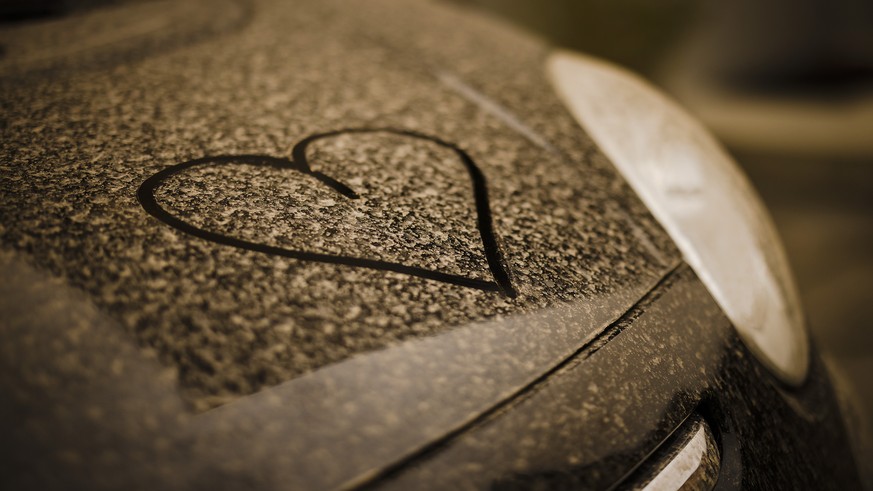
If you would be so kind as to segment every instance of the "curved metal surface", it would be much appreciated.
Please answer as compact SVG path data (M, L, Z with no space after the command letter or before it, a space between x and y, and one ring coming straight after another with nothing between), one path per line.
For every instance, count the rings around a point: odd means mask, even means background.
M645 207L556 99L541 69L549 48L499 23L443 5L392 0L257 2L253 20L245 29L169 52L157 52L101 72L86 67L53 74L52 77L2 78L2 103L10 112L0 130L0 241L2 241L0 401L2 488L70 489L334 489L435 475L415 487L462 481L483 487L514 477L584 473L586 482L610 484L649 453L708 395L724 388L727 406L753 412L755 400L768 401L777 421L792 421L701 284L686 271L663 283L680 255ZM287 155L307 135L348 127L406 127L456 144L472 156L488 179L496 237L511 267L518 298L379 271L279 259L213 243L174 230L143 212L135 191L151 174L179 163L209 155ZM324 210L348 205L349 215L379 216L379 203L401 212L401 219L434 211L413 199L458 198L431 218L470 217L451 170L444 174L425 174L440 166L421 165L439 151L410 142L354 136L359 139L320 142L317 169L367 190L372 178L402 190L404 183L431 177L431 184L450 191L434 197L418 187L394 195L393 202L373 193L366 214L331 195L305 195ZM277 195L288 203L301 188L272 187L271 169L217 169L169 184L158 197L196 224L229 228L239 238L252 231L204 212L240 199L253 221L282 232L270 240L304 239L308 245L351 247L327 242L329 229L292 228L274 216ZM423 224L400 226L397 216L364 222L379 240L350 243L364 251L370 245L423 266L486 275L488 263L466 253L481 241L474 226L448 237ZM826 407L798 396L805 407L825 407L803 428L821 443L840 440ZM730 464L726 475L754 485L767 482ZM458 261L441 263L440 247L411 247L422 234L427 244L449 247ZM781 456L777 462L804 463L805 455ZM662 292L637 305L658 284ZM434 474L439 465L463 463Z
M35 73L45 75L50 71L87 68L96 69L106 68L119 63L128 63L146 54L181 46L219 34L227 34L241 28L251 19L249 0L125 0L93 5L89 9L85 4L78 9L76 4L56 5L63 15L39 17L14 22L6 21L0 33L0 45L3 49L0 59L0 77L17 77Z
M552 92L541 68L549 48L500 24L446 6L390 1L353 5L343 2L259 2L247 28L169 52L158 51L104 71L83 68L2 80L4 103L12 109L0 140L3 174L0 234L12 282L5 284L3 346L9 354L3 386L20 396L3 404L9 421L27 420L2 447L8 461L27 470L6 474L51 490L76 481L98 489L250 485L262 489L330 489L365 482L392 464L403 461L511 399L596 338L677 266L679 254L644 206L582 132ZM487 180L494 235L507 263L517 297L383 271L270 256L215 243L177 231L147 214L136 201L136 189L151 175L173 165L210 155L287 155L302 137L347 128L400 127L439 138L471 156ZM155 198L191 223L238 238L266 231L269 241L303 241L305 245L485 279L490 275L474 220L467 224L473 204L463 168L424 141L393 135L354 134L311 143L311 168L353 187L363 199L341 202L330 188L309 195L298 180L312 176L282 174L284 189L265 166L205 169L157 188ZM330 243L328 222L353 216L373 237L350 229L348 243ZM68 339L66 316L75 311L87 326ZM28 315L45 298L59 299L40 316ZM34 339L66 341L34 349ZM320 212L290 225L287 216ZM211 219L246 215L247 221ZM449 234L433 224L459 227ZM346 205L347 215L328 211Z
M653 468L651 474L637 482L633 482L625 489L636 489L648 491L673 491L678 490L691 491L710 490L714 488L718 478L721 457L717 442L707 422L698 416L692 416L663 447L650 460Z
M481 489L504 490L537 489L609 489L631 487L650 478L649 468L661 469L663 454L655 450L671 445L671 438L689 417L700 413L710 425L719 447L721 459L715 490L790 488L854 489L860 485L838 406L822 365L814 358L807 384L789 394L750 353L704 286L687 266L683 266L596 341L561 364L554 373L530 387L527 391L462 434L446 440L415 460L388 470L365 489Z

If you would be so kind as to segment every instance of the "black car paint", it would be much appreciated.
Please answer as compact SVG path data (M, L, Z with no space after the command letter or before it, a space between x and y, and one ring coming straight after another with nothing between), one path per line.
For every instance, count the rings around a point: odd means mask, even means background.
M340 2L242 3L254 13L250 25L184 49L177 43L157 43L55 66L20 67L0 78L10 116L3 125L3 229L4 315L2 388L9 396L0 407L6 437L0 448L4 488L184 489L409 487L525 488L610 487L630 475L690 414L702 414L717 432L723 456L719 488L856 488L858 484L837 406L820 362L815 358L806 384L797 390L781 386L752 358L720 310L621 178L561 107L541 72L549 48L495 22L446 6L374 0L361 7ZM397 64L426 91L447 92L438 75L447 69L518 116L534 133L483 129L503 122L483 108L445 96L451 117L487 121L476 129L500 142L527 138L552 160L578 161L597 185L584 182L593 216L611 225L597 228L575 266L590 269L585 295L551 289L543 308L454 330L423 339L401 338L385 349L340 359L308 374L276 379L253 388L258 394L210 403L195 413L181 395L171 359L180 352L161 352L159 338L131 340L150 327L136 323L136 298L124 296L129 269L98 261L134 244L157 247L163 230L134 213L133 191L152 172L206 153L254 147L259 151L277 151L289 142L263 142L256 131L233 143L211 141L209 121L227 130L248 125L261 114L285 112L256 100L286 87L259 86L261 79L292 77L287 67L303 49L335 56L355 45L364 66L332 67L338 85L309 87L313 92L328 91L351 106L361 94L342 95L359 74L376 77L379 63ZM483 156L498 154L503 149L437 118L432 123ZM258 130L277 139L326 130L311 122L289 132L259 121ZM106 221L108 208L97 202L104 191L126 213ZM110 177L92 163L106 161L131 173L129 178ZM528 293L556 277L558 271L528 275ZM226 261L236 258L193 243L187 246ZM342 117L342 127L369 120L353 113ZM88 209L90 222L81 223L71 202ZM256 52L270 53L279 61L259 63ZM215 100L198 100L200 82ZM128 228L146 230L152 236L124 235ZM243 270L233 272L240 282L251 280ZM211 50L224 50L215 60L204 59ZM132 268L153 281L155 272ZM302 111L319 107L303 100Z
M635 477L630 471L640 465L691 415L700 415L714 428L722 455L717 489L860 489L860 484L835 396L821 361L814 357L808 381L799 389L787 388L760 365L737 336L730 323L688 267L683 265L617 322L513 401L485 416L466 432L440 442L414 461L385 473L385 482L374 483L373 489L533 489L608 489Z
M501 24L436 5L369 2L366 7L313 2L255 4L252 24L224 36L102 68L59 69L49 78L42 71L0 78L11 112L3 134L3 242L41 268L67 279L115 318L139 345L155 350L165 364L177 370L184 399L197 411L204 411L359 354L495 318L534 315L546 308L570 305L588 319L573 326L580 339L566 338L562 354L630 307L677 262L680 255L665 232L552 92L542 65L551 48L507 29ZM218 244L177 230L149 215L137 201L137 189L153 175L184 162L224 155L266 155L289 158L295 144L307 136L351 127L399 127L438 137L469 154L486 178L494 232L512 277L516 298L379 270L282 258ZM169 177L156 191L158 202L200 229L254 243L333 256L360 257L484 280L491 278L471 197L470 182L457 153L428 141L391 134L359 133L320 139L309 148L313 169L353 185L362 199L344 200L306 174L256 165L200 166Z

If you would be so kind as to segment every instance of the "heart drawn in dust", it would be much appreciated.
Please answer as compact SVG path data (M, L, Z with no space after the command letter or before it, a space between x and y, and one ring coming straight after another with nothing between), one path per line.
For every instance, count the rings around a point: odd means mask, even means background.
M435 137L409 130L386 128L352 128L314 134L303 139L292 148L292 160L262 155L225 155L195 159L163 169L143 182L137 191L138 200L146 212L168 225L181 231L205 240L242 249L306 261L337 264L395 272L480 290L499 292L511 298L516 297L517 293L512 285L506 264L497 242L493 228L485 176L466 152L457 146ZM307 156L307 147L318 140L349 134L386 133L430 142L453 152L463 164L467 171L472 184L476 213L476 221L482 244L482 249L493 280L487 281L395 262L293 249L237 238L201 228L186 221L161 206L156 198L156 190L170 178L199 166L240 165L261 166L296 172L313 178L346 199L354 200L359 198L358 194L348 186L334 178L311 168Z

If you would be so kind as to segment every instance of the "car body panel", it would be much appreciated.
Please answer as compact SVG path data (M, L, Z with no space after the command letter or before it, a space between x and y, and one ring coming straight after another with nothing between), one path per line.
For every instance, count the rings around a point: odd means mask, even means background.
M159 45L150 53L105 50L94 60L6 72L1 80L8 117L2 136L2 234L9 280L4 313L7 386L20 395L6 410L25 422L3 450L35 480L41 465L62 467L60 485L100 474L109 489L128 479L146 488L165 478L184 488L220 476L229 485L250 480L262 487L328 489L358 482L415 453L514 396L614 323L679 263L678 252L649 212L560 104L542 68L550 47L494 22L437 3L363 2L252 2L250 23L186 46ZM493 225L518 297L377 269L299 260L214 243L154 219L137 199L137 190L150 176L180 163L229 155L300 159L293 146L313 135L349 128L400 128L447 141L474 160L486 179ZM433 144L394 135L344 134L307 154L313 168L375 194L366 176L400 192L381 221L361 219L366 227L384 226L373 242L391 253L384 257L365 240L326 247L331 254L371 257L489 280L473 226L443 234L430 223L455 224L467 208L466 196L416 209L415 189L390 186L422 174L452 199L469 184L463 173L430 170L427 159L447 160ZM320 232L271 214L274 194L336 203L343 197L301 188L310 176L244 164L234 168L217 166L153 192L169 210L196 226L249 240L247 221L279 230L276 245L316 250ZM229 224L207 222L215 210L243 218ZM31 426L57 429L44 439L29 437ZM297 195L269 182L279 177L297 186ZM403 245L418 235L429 241L423 248ZM31 448L26 460L13 459L18 445ZM309 219L332 220L332 213L316 209ZM60 305L41 306L55 289ZM381 169L368 152L396 166ZM75 373L105 374L70 382ZM395 221L392 215L413 217L411 224ZM85 458L83 453L110 454L104 459ZM51 339L44 351L31 346ZM44 400L46 412L30 410Z
M517 398L483 418L467 432L445 440L405 466L388 470L374 489L516 489L638 489L636 470L689 419L702 416L715 431L721 451L716 489L774 489L778 488L857 489L860 485L836 399L820 360L814 359L810 379L798 390L790 389L768 373L747 348L707 290L687 265L681 266L628 313L595 340Z
M484 432L499 434L505 415L545 394L536 387L572 369L605 378L598 405L564 434L555 426L555 453L572 437L592 435L580 443L594 483L612 482L629 472L694 409L737 351L728 325L661 227L552 91L543 66L551 48L496 21L439 2L353 1L251 2L249 23L188 45L149 43L77 63L0 74L5 118L0 141L0 240L3 250L3 391L12 395L2 402L4 487L51 489L330 489L381 484L383 478L403 479L404 465L439 457L434 450L461 448ZM392 128L428 135L464 151L486 178L494 234L518 297L377 268L296 259L210 241L154 218L136 197L144 182L167 168L204 159L235 163L239 156L255 156L247 166L206 168L155 193L176 216L198 228L250 241L251 222L289 252L320 248L345 259L369 250L373 259L451 273L487 284L490 266L479 251L473 200L465 167L427 166L448 157L430 143L399 135L346 134L313 150L308 173L293 150L310 136L351 128ZM331 245L333 230L307 226L333 220L332 206L360 211L314 181L316 171L357 191L372 190L365 175L400 193L380 211L375 205L360 219L376 239ZM638 421L592 421L628 397L617 375L641 372L638 384L664 392L637 395L652 410ZM666 281L680 293L666 304L639 302ZM468 483L542 469L515 462ZM403 187L405 180L424 179L447 192L433 196ZM543 422L573 410L559 405L520 418ZM650 338L675 328L688 335L661 349ZM767 375L745 355L738 366L765 380ZM417 199L447 198L449 205L416 207ZM674 364L693 359L702 364L683 375ZM432 223L459 224L469 218L454 234L443 233ZM208 222L214 211L222 209L237 220ZM283 209L309 218L289 227ZM279 173L296 187L271 186ZM574 360L597 345L597 352L578 365ZM617 355L613 376L603 359ZM429 217L409 225L395 217ZM287 205L298 194L312 201Z
M678 252L641 202L561 106L541 68L549 48L477 17L466 27L463 12L435 5L392 3L353 7L343 3L301 2L292 6L270 2L254 5L254 17L247 28L128 63L3 78L9 114L4 133L3 242L89 294L97 306L112 313L140 345L153 347L178 372L185 398L199 412L361 353L416 337L440 334L458 326L580 302L596 306L599 295L614 296L614 309L585 328L596 330L625 311L678 262ZM370 268L294 260L212 242L155 220L137 201L138 186L161 171L186 162L242 155L288 160L294 146L312 135L352 128L397 128L441 139L467 152L486 178L493 227L519 298ZM296 170L247 165L199 167L156 190L156 197L177 216L201 229L276 247L403 264L486 282L490 279L471 206L468 179L449 151L400 134L341 134L308 150L312 167L353 183L367 197L348 200ZM466 59L451 59L449 46L429 46L435 36L495 49L509 41L504 61L473 50ZM499 69L529 74L508 84ZM410 34L413 19L421 24L419 37L389 39Z

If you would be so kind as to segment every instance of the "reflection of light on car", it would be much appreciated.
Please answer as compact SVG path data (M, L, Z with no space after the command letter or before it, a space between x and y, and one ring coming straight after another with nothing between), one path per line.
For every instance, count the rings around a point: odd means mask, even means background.
M719 472L719 450L709 425L703 419L694 419L686 424L658 453L654 458L656 471L648 481L641 479L645 483L633 487L644 491L664 491L680 489L711 489L717 481Z
M786 382L800 384L806 376L809 350L797 294L777 235L754 191L728 155L706 131L678 107L640 80L610 65L577 55L557 54L551 58L549 66L553 82L573 114L605 152L673 238L688 262L706 285L753 351Z
M700 194L704 189L704 178L700 169L701 164L705 159L700 146L695 144L689 145L681 137L682 129L668 119L660 120L658 125L665 136L663 145L651 148L653 154L649 160L640 167L651 173L651 182L664 199L665 204L671 208L675 213L683 214L696 213L702 204Z

